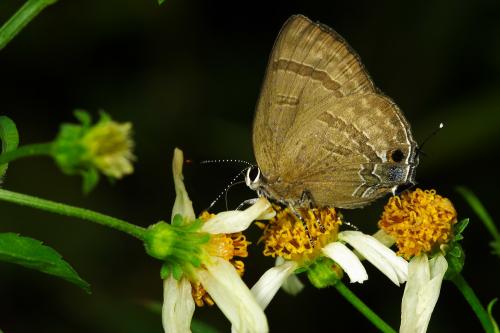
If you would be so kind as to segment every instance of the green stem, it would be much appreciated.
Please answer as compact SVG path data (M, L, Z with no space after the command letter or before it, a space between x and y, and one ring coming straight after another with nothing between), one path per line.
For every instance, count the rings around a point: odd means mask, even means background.
M346 299L360 312L375 326L381 331L387 333L396 333L396 331L384 321L375 313L363 302L344 284L339 280L334 286L341 295Z
M22 7L18 9L16 13L0 28L0 50L4 48L27 24L41 12L44 8L57 2L59 0L28 0Z
M471 287L470 287L461 274L456 274L451 280L460 291L471 307L479 320L485 332L489 333L493 333L494 331L492 323L490 320L488 313L479 300Z
M48 143L44 143L34 144L22 146L14 150L9 151L4 153L0 155L0 165L5 164L17 159L29 156L44 155L50 155L52 147L52 142Z
M135 225L120 219L86 209L72 206L31 196L2 189L0 189L0 200L18 204L71 217L75 217L109 227L126 233L143 241L146 229Z

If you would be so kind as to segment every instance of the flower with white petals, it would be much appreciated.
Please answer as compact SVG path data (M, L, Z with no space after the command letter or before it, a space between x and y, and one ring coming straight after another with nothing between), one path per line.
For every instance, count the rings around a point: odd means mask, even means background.
M310 281L319 289L335 283L344 271L349 277L352 283L356 282L361 283L369 278L360 260L352 249L356 251L370 262L397 285L406 281L408 266L407 262L374 238L359 231L339 231L341 220L334 208L299 209L303 222L288 208L279 210L276 216L267 225L259 224L265 230L261 239L264 243L264 255L280 258L276 266L267 271L251 289L263 309L267 306L278 290L285 284L288 290L292 284L292 291L297 292L303 287L293 274L298 269L307 271ZM328 267L318 276L317 270L307 269L321 262L325 263ZM328 261L322 260L329 257Z
M422 254L411 258L409 265L409 274L402 300L401 320L400 333L425 333L430 320L431 315L436 304L440 293L441 284L449 264L441 253L428 261L427 254Z
M422 191L420 188L391 198L385 207L379 225L384 234L393 238L402 256L410 258L408 278L402 301L400 333L425 333L427 329L431 316L438 299L442 282L449 265L444 253L453 253L459 263L462 258L461 247L454 241L459 238L454 233L454 225L457 221L456 216L456 211L450 200L439 195L433 190ZM430 260L427 255L432 256ZM458 266L463 265L463 261Z
M176 194L176 198L172 214L172 224L160 222L150 227L145 240L146 249L153 257L166 261L161 271L164 282L164 300L162 313L164 332L190 332L190 324L196 305L216 304L230 321L235 332L249 332L262 333L268 331L267 321L263 311L248 288L241 279L240 275L243 271L243 262L234 259L235 256L246 257L248 243L241 233L256 219L269 218L273 216L273 210L268 200L260 199L245 211L227 211L216 215L204 213L200 219L196 219L192 205L184 186L182 173L183 155L177 148L174 153L173 172Z

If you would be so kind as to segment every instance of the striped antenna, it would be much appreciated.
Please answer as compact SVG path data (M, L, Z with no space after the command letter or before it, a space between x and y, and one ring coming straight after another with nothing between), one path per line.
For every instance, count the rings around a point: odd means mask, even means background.
M239 177L245 173L248 169L249 168L245 168L239 172L238 173L230 182L222 192L217 196L215 200L212 201L212 202L206 210L207 211L209 211L219 200L223 195L227 193L227 192L233 185ZM250 166L252 166L251 163Z
M200 162L200 164L220 163L233 163L244 164L248 166L253 166L253 164L249 162L244 160L234 159L218 159L216 160L205 160Z

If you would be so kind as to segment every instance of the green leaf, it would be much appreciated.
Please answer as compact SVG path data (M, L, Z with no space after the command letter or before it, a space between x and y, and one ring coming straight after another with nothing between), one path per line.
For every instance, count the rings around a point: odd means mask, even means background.
M5 116L0 116L0 139L2 143L2 152L12 151L16 149L19 143L19 138L17 128L14 122L9 118ZM8 165L7 164L0 166L0 177L3 177L7 169Z
M490 302L487 307L487 311L493 327L493 332L496 333L500 333L500 330L497 323L494 318L492 314L493 307L498 300L497 298L496 298L491 301Z
M158 4L161 5L166 1L164 0L158 0Z
M44 245L39 241L35 239L18 235L14 233L0 233L0 261L8 262L16 264L62 278L78 286L90 294L90 285L80 277L76 271L65 261L64 261L59 253L50 247Z

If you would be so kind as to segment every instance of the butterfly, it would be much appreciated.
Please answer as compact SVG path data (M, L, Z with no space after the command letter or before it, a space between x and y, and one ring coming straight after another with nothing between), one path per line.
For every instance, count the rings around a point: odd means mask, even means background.
M253 147L258 167L249 168L246 175L247 185L269 199L290 206L302 206L306 203L318 206L330 206L342 208L358 208L368 204L390 192L395 193L398 186L414 183L415 173L418 162L418 149L408 122L396 104L376 88L356 53L337 32L325 25L313 22L301 14L289 18L281 29L271 53L253 124Z

